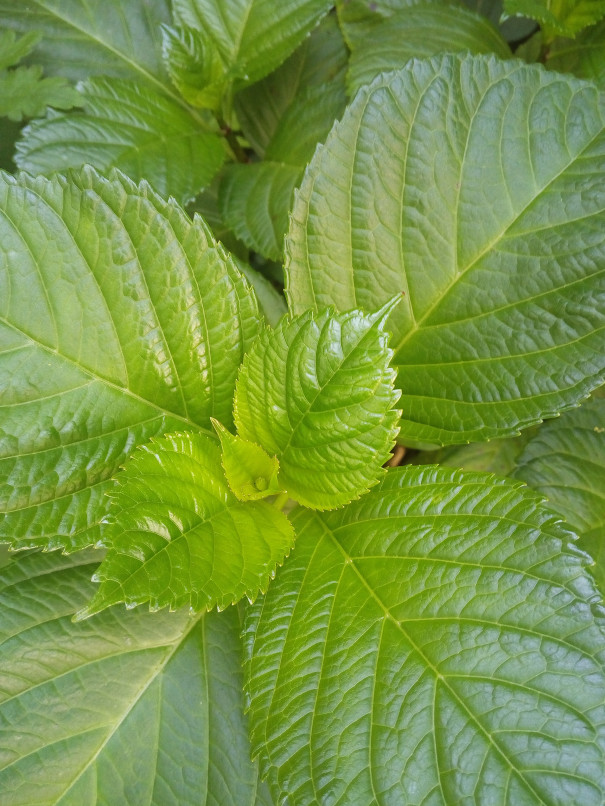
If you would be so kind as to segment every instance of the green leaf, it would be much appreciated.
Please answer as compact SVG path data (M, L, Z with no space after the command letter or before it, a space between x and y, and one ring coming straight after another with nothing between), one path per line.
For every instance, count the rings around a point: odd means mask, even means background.
M144 4L117 0L29 0L25 3L8 0L0 0L0 17L3 27L28 36L32 30L42 35L34 50L32 58L50 75L60 75L75 81L94 75L103 75L142 80L170 92L170 84L164 73L161 58L161 37L160 24L171 22L170 5L169 0L145 0Z
M570 544L570 535L528 489L509 480L436 468L409 468L390 472L378 488L343 510L320 514L298 509L293 515L297 536L296 549L265 597L249 609L245 632L247 693L253 749L277 799L295 806L312 803L401 804L563 805L601 806L605 793L605 625L585 556Z
M532 18L540 23L548 38L557 34L569 37L573 37L583 29L601 20L605 15L605 0L504 0L504 10L507 15L521 15Z
M250 248L271 259L278 261L283 259L283 240L288 227L288 213L292 206L294 190L302 178L303 168L278 162L263 162L248 165L232 164L226 166L221 179L218 199L222 216L229 229Z
M20 121L24 117L31 117L43 115L47 106L68 109L80 102L80 95L61 78L43 78L41 66L24 66L9 70L5 69L16 64L29 53L39 39L39 34L32 32L17 39L13 31L3 30L0 33L0 116L5 116L14 121Z
M137 445L169 430L209 428L211 415L230 426L235 378L243 356L261 328L254 293L199 218L192 223L175 203L162 201L145 185L138 187L121 175L107 181L88 169L68 179L0 176L0 383L3 407L0 428L0 512L0 539L18 547L33 546L77 548L98 541L98 522L105 512L109 480Z
M136 83L118 79L92 79L79 86L84 112L66 115L51 114L45 119L32 122L24 131L22 140L17 145L16 161L19 167L33 174L50 174L92 163L99 171L107 172L115 166L136 181L145 179L163 196L172 195L185 204L210 182L221 166L226 154L222 138L216 133L206 130L177 104L167 97Z
M358 29L351 41L352 53L348 78L349 93L353 96L362 85L368 84L381 73L399 68L412 58L426 58L445 51L450 52L467 50L473 53L494 53L502 58L511 58L510 49L503 38L487 19L466 9L433 2L427 5L410 6L372 26L370 30Z
M31 52L40 39L40 34L35 31L30 31L22 37L17 38L14 32L9 30L0 30L0 70L4 70L9 67L16 65Z
M456 445L443 448L437 451L423 451L411 462L415 464L437 464L449 467L475 471L494 473L502 476L511 475L516 466L516 460L536 429L528 429L518 437L491 441L483 443L474 443L467 445Z
M585 30L573 40L567 39L556 39L548 51L546 66L549 69L561 72L569 72L581 78L588 79L598 84L601 90L605 90L605 20Z
M331 15L324 18L321 23L281 67L256 84L244 88L235 95L234 107L244 134L259 156L264 157L266 150L274 139L278 142L284 140L284 146L276 160L292 163L291 152L300 148L298 140L288 137L289 125L296 125L303 117L303 126L297 129L297 138L302 132L304 140L308 140L306 118L313 120L314 115L326 115L323 103L313 102L314 94L319 92L334 93L339 89L345 99L345 75L348 64L348 53L335 18ZM311 157L317 142L325 138L333 119L323 135L318 135L309 152L305 153L301 167ZM341 114L341 109L335 117Z
M163 43L163 54L166 67L172 81L183 97L189 104L199 107L205 107L216 110L220 109L221 101L227 85L228 79L223 61L211 38L205 31L188 28L174 28L162 25Z
M78 619L86 618L114 604L124 602L129 607L149 601L152 611L168 606L172 610L188 605L192 613L217 608L221 610L247 596L252 602L259 592L265 592L278 564L283 562L294 542L294 532L286 516L273 506L261 501L243 503L231 493L221 465L221 452L215 441L200 434L179 434L157 439L139 448L116 479L116 486L112 491L113 506L102 534L102 544L109 550L94 579L101 585L90 603L76 614Z
M384 76L360 92L311 162L296 198L287 239L287 296L293 313L330 304L373 309L402 289L406 300L388 321L403 395L401 439L411 445L461 443L507 436L577 403L605 378L604 323L605 198L601 190L605 177L605 101L592 85L517 62L502 62L493 57L449 55L410 63L407 69Z
M236 610L194 618L185 613L107 612L84 623L74 624L70 618L92 592L89 579L99 552L82 552L69 558L56 554L27 555L2 570L0 597L3 616L0 634L3 671L0 686L0 788L3 806L30 806L34 804L137 806L178 803L184 806L219 803L223 806L254 806L257 776L250 754L241 690L239 623Z
M279 463L276 457L270 457L261 447L238 436L232 435L223 425L213 418L212 423L220 439L222 448L222 456L221 463L230 488L237 498L243 501L260 499L283 492L277 480L279 468Z
M315 315L310 311L296 318L285 318L274 331L265 331L245 356L238 378L234 406L234 416L239 436L257 444L280 461L279 482L292 498L313 509L327 509L341 506L362 495L379 479L396 435L399 412L392 410L400 395L393 387L395 374L388 364L392 354L387 345L388 338L383 329L386 318L398 300L393 300L377 313L366 315L357 310L337 316L330 308Z
M594 575L601 590L605 595L605 398L596 398L577 409L566 413L561 418L544 425L529 443L517 461L518 465L514 475L547 497L554 509L564 517L580 536L580 545L595 559Z
M176 20L179 25L201 30L211 37L225 64L234 75L238 75L246 82L258 81L279 66L298 46L329 10L332 4L329 0L295 0L286 4L277 4L272 0L232 0L228 4L222 0L173 0L173 9Z

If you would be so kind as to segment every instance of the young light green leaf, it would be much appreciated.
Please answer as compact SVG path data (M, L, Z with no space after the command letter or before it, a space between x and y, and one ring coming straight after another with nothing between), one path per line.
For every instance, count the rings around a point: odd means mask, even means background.
M568 37L573 37L583 29L601 20L605 15L605 0L504 0L504 10L507 15L522 15L536 20L540 23L548 38L553 38L556 34Z
M43 78L41 66L23 66L12 70L0 72L0 116L5 116L14 121L19 121L26 117L32 117L44 115L47 107L53 107L59 109L69 109L81 103L81 97L75 89L69 86L65 80L57 77L49 78Z
M605 398L596 398L577 409L566 413L562 417L542 426L518 459L514 475L547 497L552 507L564 517L580 536L580 544L595 560L594 575L601 590L605 596Z
M175 803L184 806L219 803L223 806L256 806L257 766L252 764L241 692L239 622L236 610L193 618L185 613L107 612L77 625L70 618L91 594L90 576L98 562L98 552L81 552L71 557L41 553L22 557L0 572L2 674L0 684L0 788L3 806L34 804L142 806Z
M4 29L0 31L0 70L4 70L9 67L16 65L31 52L40 39L40 34L35 31L30 31L26 34L17 38L14 31Z
M287 243L287 295L293 312L336 303L342 310L355 305L371 309L403 287L407 296L389 320L403 394L401 439L409 444L461 443L506 436L575 404L605 378L604 330L605 326L605 242L601 236L605 225L604 167L601 152L605 144L605 101L594 85L546 72L543 68L486 56L449 55L410 63L406 69L385 75L360 92L311 162L295 201Z
M295 0L286 4L276 3L272 0L232 0L228 4L222 0L173 0L173 9L178 25L205 31L213 40L226 66L246 82L258 81L279 66L298 46L329 10L332 4L329 0Z
M245 631L247 693L253 747L277 801L299 806L311 803L392 804L524 804L601 806L605 793L605 619L583 554L570 544L571 537L536 495L517 483L480 474L433 468L409 468L389 472L384 481L360 501L331 514L295 510L296 550L265 597L249 609Z
M125 3L120 0L29 0L25 3L8 0L0 0L0 17L4 28L27 35L34 31L41 34L33 53L33 60L42 66L48 75L60 75L75 81L94 75L122 77L145 82L171 93L170 83L163 70L161 58L161 23L169 23L171 18L169 0L145 0L143 7L138 3Z
M284 319L274 331L264 331L245 357L237 381L234 408L234 419L240 436L259 445L279 460L279 482L292 498L313 509L326 509L342 506L366 492L380 477L397 433L398 411L393 410L400 393L394 389L395 372L389 367L391 353L384 327L385 319L399 300L394 299L378 312L367 316L358 310L336 315L332 309Z
M213 425L221 441L222 453L222 466L231 490L239 500L259 500L285 491L280 487L278 480L279 463L276 457L271 457L260 446L232 434L220 423L212 418Z
M108 548L107 555L94 578L101 585L90 603L76 614L78 619L86 618L114 604L123 602L129 607L148 602L152 610L168 607L175 609L187 606L195 613L216 607L221 610L247 596L251 600L266 589L277 568L292 549L294 534L291 524L282 512L263 501L242 502L230 491L221 463L221 452L215 440L200 434L179 434L157 439L139 448L116 479L116 486L112 491L113 506L102 535L102 544Z
M220 53L207 32L190 28L175 28L168 26L162 26L163 46L163 55L167 70L173 83L187 102L194 106L219 110L229 79Z
M441 3L433 2L426 5L412 5L372 25L369 32L360 27L351 41L352 54L348 76L348 91L353 96L362 85L368 84L381 73L399 68L412 58L426 58L442 52L469 51L473 53L494 53L502 58L511 58L511 51L504 39L486 18L460 7Z
M235 378L243 356L262 326L254 294L199 218L192 223L176 203L163 201L146 186L137 186L119 174L107 181L89 169L62 179L0 176L0 385L3 405L0 435L0 523L0 539L17 547L78 548L98 541L98 522L105 512L108 481L138 444L169 430L209 428L211 415L230 426Z
M63 115L52 113L45 119L32 122L24 131L22 140L18 144L15 159L19 167L33 174L51 174L91 163L100 172L107 172L112 168L118 168L136 181L144 179L162 196L173 195L181 204L190 201L204 186L208 185L223 163L226 154L222 137L200 121L196 121L174 101L150 88L129 81L117 79L92 79L79 85L82 113Z

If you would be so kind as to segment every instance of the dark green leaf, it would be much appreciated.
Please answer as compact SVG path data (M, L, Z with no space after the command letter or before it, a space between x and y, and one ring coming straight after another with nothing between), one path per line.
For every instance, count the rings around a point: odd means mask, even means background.
M239 76L246 82L258 81L279 66L296 48L329 10L331 6L330 0L296 0L286 3L277 3L273 0L231 0L227 3L223 0L173 0L173 9L178 24L203 31L212 38L225 64L232 74Z
M18 143L16 161L19 167L33 174L50 174L92 163L99 171L107 172L113 167L118 168L136 181L145 179L163 196L173 195L181 203L189 202L204 186L209 184L223 163L226 154L222 138L200 121L196 121L174 101L152 89L136 83L118 79L92 79L79 86L83 112L66 115L50 114L46 119L32 122L24 131L22 140Z
M94 578L100 586L92 601L76 615L78 619L86 618L114 604L124 602L129 607L148 602L152 611L168 606L172 610L188 606L193 613L216 608L221 610L247 596L251 600L266 590L277 566L283 562L295 540L291 524L283 513L263 500L242 502L230 491L221 462L221 452L215 440L200 434L180 434L153 440L139 449L116 478L116 486L111 493L113 505L102 534L102 543L109 551Z
M594 573L601 590L605 595L605 398L597 398L543 426L527 446L519 458L514 475L547 497L555 510L561 514L580 535L580 545L589 552L596 562Z
M605 101L593 85L513 61L503 62L491 57L450 55L411 63L408 68L385 76L360 92L311 163L296 198L287 241L288 298L294 313L331 304L372 309L402 289L407 296L389 320L403 395L402 441L412 444L462 443L509 435L578 402L605 377L603 335L605 328Z
M570 535L532 492L509 480L436 468L411 468L391 471L379 487L345 509L325 514L298 510L293 515L297 536L296 549L263 599L249 610L245 632L247 693L253 745L277 801L297 806L313 803L342 803L369 806L379 803L406 804L518 806L602 806L605 791L605 624L584 556L570 544Z
M393 410L400 393L393 388L395 374L388 364L392 354L387 345L388 338L383 329L385 319L393 306L393 301L375 314L366 315L357 310L338 316L330 308L315 315L309 312L293 319L285 318L274 330L263 333L245 357L237 381L234 410L234 417L240 437L260 445L270 456L277 456L280 464L279 482L292 498L314 509L327 509L341 506L360 496L379 480L396 435L399 412Z
M591 80L598 84L601 89L605 91L605 20L585 30L573 40L561 38L555 40L549 50L546 64L547 68L561 72L570 72L579 77Z
M0 178L0 381L3 411L0 427L0 512L0 538L15 545L78 548L98 540L98 523L106 509L108 481L137 445L167 430L209 428L211 415L230 425L235 377L244 353L259 332L260 321L254 294L199 218L192 224L175 202L164 202L145 186L138 187L120 175L108 181L87 170L68 179Z
M62 806L153 806L177 803L181 806L254 806L257 787L256 765L251 763L241 690L239 623L236 610L194 618L184 613L107 612L84 623L74 624L70 618L92 592L90 576L98 561L94 552L82 552L72 557L42 554L25 557L2 570L0 580L2 668L0 687L0 788L3 806L25 806L55 804Z

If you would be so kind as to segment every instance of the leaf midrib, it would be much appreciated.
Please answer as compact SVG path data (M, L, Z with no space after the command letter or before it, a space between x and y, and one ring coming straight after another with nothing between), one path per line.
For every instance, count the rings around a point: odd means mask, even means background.
M390 610L382 601L366 580L354 561L349 555L328 526L323 523L321 518L313 511L312 516L322 528L344 558L343 567L350 566L364 587L385 615L400 631L406 640L432 674L436 685L438 681L446 688L450 695L468 715L469 719L492 747L496 753L503 761L507 768L514 772L523 783L528 791L536 797L536 802L545 806L550 806L526 779L523 771L517 768L494 740L492 735L487 731L471 711L466 704L449 685L446 677L440 673L406 631L402 624L391 614Z
M485 245L465 267L460 267L457 262L455 274L450 282L441 290L435 300L407 331L396 346L392 346L396 355L413 335L420 329L424 322L428 318L437 310L457 284L470 271L504 239L510 230L534 204L538 202L546 191L572 166L576 163L598 138L603 136L604 128L602 124L600 129L573 155L571 159L562 166L560 170L549 179L514 215L504 228L489 242ZM472 128L472 123L477 113L478 107L469 121L468 129L464 152L466 154ZM455 210L457 223L458 217L460 192L459 191ZM462 177L464 166L464 157L460 164L460 178ZM458 245L460 238L460 233L456 229L456 242ZM484 93L481 100L485 98L486 93Z

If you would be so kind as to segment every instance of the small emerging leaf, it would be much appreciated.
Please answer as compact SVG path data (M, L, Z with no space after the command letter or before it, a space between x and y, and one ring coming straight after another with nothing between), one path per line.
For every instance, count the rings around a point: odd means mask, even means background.
M277 565L282 563L293 545L294 535L291 524L281 511L262 501L241 502L230 491L222 467L219 447L213 439L199 434L180 434L157 439L139 449L116 478L116 486L112 494L113 510L102 541L109 550L94 579L102 584L90 604L76 615L81 620L121 601L130 607L149 601L151 609L188 607L196 612L215 608L222 609L246 596L251 600L266 590Z
M14 31L6 29L0 31L0 71L17 64L30 53L40 39L40 32L30 31L21 37L17 38Z
M394 388L395 373L389 366L391 355L384 327L385 319L400 299L396 298L375 314L367 315L357 310L338 315L331 309L284 319L274 331L265 331L245 357L237 380L234 410L234 419L240 436L262 446L269 454L276 455L280 463L279 482L292 498L314 509L329 509L343 505L360 496L379 480L397 432L398 411L392 410L400 395Z
M238 499L243 501L252 500L258 500L284 491L280 486L278 480L279 463L276 457L271 457L258 445L233 435L219 422L212 417L213 425L221 441L222 451L222 464L229 486Z

